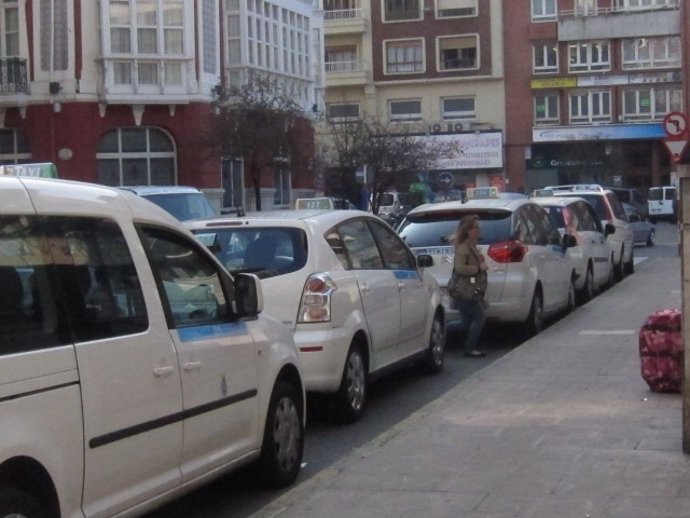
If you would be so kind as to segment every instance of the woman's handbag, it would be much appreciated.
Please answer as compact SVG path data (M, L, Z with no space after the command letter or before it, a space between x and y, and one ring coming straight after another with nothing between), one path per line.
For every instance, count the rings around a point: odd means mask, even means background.
M454 299L464 300L468 301L472 300L477 301L483 299L487 284L487 277L485 271L471 276L458 274L454 268L448 283L447 288L449 296Z

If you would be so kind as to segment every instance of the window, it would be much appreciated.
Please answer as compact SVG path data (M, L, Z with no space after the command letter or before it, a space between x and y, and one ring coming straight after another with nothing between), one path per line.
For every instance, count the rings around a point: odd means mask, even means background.
M341 238L340 241L346 252L350 269L358 270L375 269L383 269L383 261L380 255L379 250L368 226L363 220L351 220L338 226L338 232Z
M425 68L424 57L424 39L416 39L412 40L404 40L384 41L385 61L385 74L412 73L417 73L424 72Z
M547 43L537 43L533 45L533 70L535 74L544 73L558 73L558 46L557 42L549 42Z
M416 269L415 260L410 254L405 246L394 231L377 222L371 221L370 226L381 253L385 267L392 270L412 270Z
M274 199L274 208L290 208L290 192L291 182L290 171L286 168L284 164L278 164L273 171L273 185L275 190Z
M172 140L165 132L156 128L136 127L138 128L122 128L111 130L101 138L97 151L97 178L99 183L112 186L131 185L174 185L176 181L176 154Z
M68 24L67 0L43 0L40 5L41 70L46 71L51 71L66 70L68 67Z
M341 121L350 121L359 119L359 104L353 103L348 104L331 104L327 105L327 112L329 120L334 122Z
M437 12L437 17L441 18L475 16L477 15L477 0L436 0Z
M532 21L538 22L545 21L556 21L557 15L557 0L531 0L531 11Z
M610 101L610 91L605 91L572 92L570 95L570 121L574 123L581 122L590 122L601 121L606 122L611 120Z
M113 70L113 82L118 85L156 85L179 86L183 84L183 62L185 58L184 37L185 6L183 0L110 0L109 11L110 37L110 53L118 58L112 62ZM132 54L136 57L126 56Z
M327 48L325 52L325 72L349 72L359 70L359 65L356 47L336 47L334 48Z
M559 111L559 98L557 93L546 93L544 94L538 94L534 96L534 121L535 125L540 125L557 124L560 122Z
M24 133L19 130L13 129L0 129L0 164L13 164L28 163L33 162L30 144Z
M437 39L438 57L439 62L438 67L440 71L474 69L478 68L477 56L478 52L477 46L477 36L441 37Z
M454 97L452 98L446 98L442 99L442 112L444 120L473 119L476 118L475 107L475 97Z
M219 273L214 263L199 249L199 245L178 234L158 228L140 227L140 234L164 305L169 327L174 328L225 323L230 306L224 292Z
M422 18L420 0L381 0L383 3L384 22L396 21L417 20Z
M572 43L568 45L569 57L569 72L591 71L610 70L610 55L609 48L610 46L608 41L593 41L591 42L582 42Z
M223 207L236 209L245 207L244 198L244 165L242 160L238 159L230 159L224 158L221 163L223 192Z
M0 8L0 57L4 58L9 57L19 57L19 14L17 1L5 1Z
M598 0L576 0L574 8L574 11L577 16L597 15L598 11Z
M661 120L665 114L674 111L680 111L682 107L682 92L681 88L639 86L635 88L626 88L623 93L623 106L624 116L626 120Z
M416 121L422 119L421 112L421 100L394 100L389 102L389 119L392 121Z
M681 45L679 36L671 36L669 37L651 37L631 38L622 40L622 69L636 69L670 67L681 67Z

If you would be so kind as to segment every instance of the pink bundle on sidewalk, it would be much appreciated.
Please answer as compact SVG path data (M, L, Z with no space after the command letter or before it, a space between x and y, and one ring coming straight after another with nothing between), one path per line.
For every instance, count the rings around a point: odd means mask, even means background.
M665 309L650 314L639 332L639 349L641 364L641 374L653 392L680 392L682 385L684 374L683 352L684 348L681 330L682 317L680 309Z

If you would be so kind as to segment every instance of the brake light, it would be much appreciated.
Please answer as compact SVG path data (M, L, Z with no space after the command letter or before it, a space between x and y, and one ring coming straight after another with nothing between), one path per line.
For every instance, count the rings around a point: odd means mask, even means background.
M516 240L510 240L492 244L488 247L488 256L497 263L504 263L521 262L528 250L527 246L521 242Z
M332 294L337 288L333 280L326 273L318 273L310 276L305 283L300 303L297 319L297 323L304 323L327 322L331 320L331 300Z

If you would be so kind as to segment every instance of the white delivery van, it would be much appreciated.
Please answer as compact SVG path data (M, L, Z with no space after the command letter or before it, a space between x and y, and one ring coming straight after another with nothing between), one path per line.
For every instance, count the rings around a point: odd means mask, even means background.
M659 186L650 188L648 194L648 219L654 223L659 220L667 220L675 223L677 220L677 206L678 192L676 186Z

